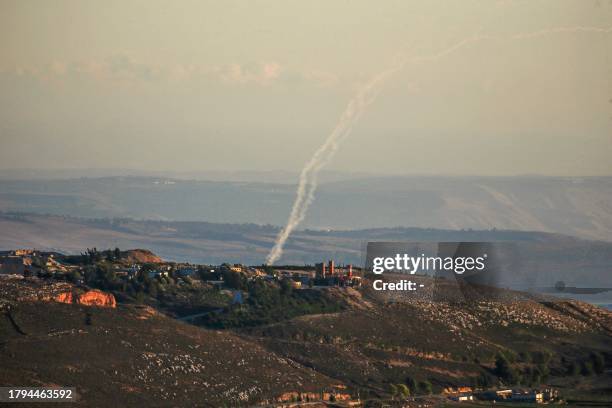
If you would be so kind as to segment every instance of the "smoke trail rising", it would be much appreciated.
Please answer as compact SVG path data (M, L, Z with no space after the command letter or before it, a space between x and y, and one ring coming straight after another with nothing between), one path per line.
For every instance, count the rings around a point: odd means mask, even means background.
M367 106L375 100L380 88L386 79L404 66L403 60L398 60L391 68L378 74L359 89L357 93L349 102L336 126L324 142L305 165L301 172L295 200L286 226L279 234L275 244L267 258L266 263L270 265L281 257L284 244L291 233L303 220L310 205L313 201L318 182L318 173L331 159L337 150L340 144L350 133L354 124L362 114Z
M423 56L418 56L408 59L404 57L396 59L392 67L376 75L358 89L356 95L349 101L336 126L302 169L294 202L286 226L279 232L274 245L267 257L266 264L273 265L282 255L284 245L292 232L304 219L309 207L314 199L314 194L318 185L318 173L333 157L342 141L349 135L354 125L362 115L367 107L374 102L386 80L409 63L435 61L455 52L471 44L487 40L521 40L563 33L612 33L612 27L562 27L517 34L507 37L483 35L477 35L466 38L434 54Z

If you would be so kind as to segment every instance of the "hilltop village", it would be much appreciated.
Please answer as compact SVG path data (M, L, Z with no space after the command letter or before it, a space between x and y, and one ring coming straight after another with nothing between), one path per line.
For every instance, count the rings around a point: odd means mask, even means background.
M357 287L361 286L362 270L349 265L336 266L333 260L310 266L248 266L240 264L200 265L186 263L166 262L149 251L140 249L123 251L119 249L99 251L95 248L78 255L66 255L56 252L40 251L33 249L23 249L8 251L0 251L0 274L8 274L63 279L78 283L84 283L94 275L112 282L127 282L136 279L157 279L162 282L166 279L179 280L196 279L221 288L238 289L236 279L259 280L280 282L284 281L294 289L335 286L340 287ZM94 271L91 266L99 268ZM106 276L100 277L100 272Z
M595 387L605 382L612 367L612 353L607 345L612 328L612 316L608 311L577 302L554 303L520 297L506 290L507 301L501 302L474 298L472 303L432 302L376 292L369 288L367 271L352 265L337 265L333 260L305 266L286 265L282 266L228 264L204 265L164 261L148 250L98 250L93 248L76 255L26 249L0 252L0 310L4 312L17 340L35 330L24 311L37 315L36 301L73 305L84 313L81 327L56 321L44 325L60 325L46 334L51 339L76 336L107 336L123 324L115 318L134 319L129 338L117 331L119 346L129 348L127 361L142 361L143 366L135 365L129 378L134 387L160 393L160 398L171 400L177 396L167 393L183 373L196 389L210 387L211 395L222 395L239 405L254 401L272 406L293 406L317 400L336 406L381 406L383 400L391 406L436 406L444 404L525 404L560 403L564 398L557 387L580 382ZM252 360L273 352L273 377L266 386L246 387L252 380L240 379L247 354L254 350ZM168 351L177 334L188 327L213 329L190 335L190 339L206 334L235 339L211 353L198 342L177 346L176 356ZM170 339L154 347L157 336L134 349L133 343L148 333L160 333L179 322ZM299 380L282 382L283 370L306 369L311 380L299 373ZM55 319L67 312L79 322L71 310L50 308L55 311L44 318ZM226 377L212 381L220 365L230 370ZM241 349L222 360L208 361L233 348ZM160 325L134 330L140 324L153 324L159 320ZM102 309L116 311L117 315L97 312ZM235 378L236 385L227 386L228 378ZM515 344L513 338L530 339ZM27 357L15 357L18 365ZM74 347L83 347L87 344L80 341ZM238 345L240 341L250 342L248 346ZM201 383L191 380L201 375Z
M165 261L149 251L140 249L122 251L118 248L100 251L94 248L77 255L65 255L60 253L25 249L0 252L0 275L13 275L75 284L78 292L83 292L82 287L110 293L117 302L150 305L174 317L204 325L221 328L248 325L251 318L257 324L270 320L295 316L307 313L337 311L342 309L342 302L332 299L325 288L357 288L361 286L363 271L350 265L336 266L333 260L312 266L250 266L238 264L203 265ZM227 308L228 313L218 313L223 308ZM76 292L69 297L78 299ZM237 309L231 306L244 306Z

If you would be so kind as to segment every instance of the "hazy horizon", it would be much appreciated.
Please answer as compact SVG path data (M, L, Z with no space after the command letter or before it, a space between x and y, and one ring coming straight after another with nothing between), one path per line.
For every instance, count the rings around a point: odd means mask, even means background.
M370 2L276 2L183 2L179 4L132 1L87 2L65 1L50 3L4 0L0 2L0 43L4 52L0 65L1 168L130 168L146 171L191 172L214 171L298 171L329 133L358 85L389 66L397 54L411 58L435 54L463 39L475 36L492 36L439 59L408 64L383 86L377 100L364 114L327 169L333 171L390 174L612 176L612 14L611 1L542 1L388 2L374 5ZM550 35L511 40L514 35L552 30ZM587 26L601 31L583 31Z
M255 170L251 169L224 169L180 170L158 169L118 168L98 168L94 167L72 168L68 167L64 168L0 168L0 180L66 180L84 178L92 179L122 177L171 179L189 181L248 182L255 182L287 184L294 185L298 183L300 170L282 169ZM481 178L502 179L603 179L612 178L612 174L596 175L579 175L522 173L501 175L479 174L425 173L402 173L363 171L337 170L330 169L321 171L319 180L324 183L346 180L365 179L427 178L438 179L477 179Z

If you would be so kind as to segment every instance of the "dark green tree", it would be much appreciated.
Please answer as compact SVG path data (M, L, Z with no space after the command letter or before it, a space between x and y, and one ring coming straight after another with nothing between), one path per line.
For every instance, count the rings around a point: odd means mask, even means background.
M289 279L284 279L280 281L280 285L281 295L283 296L287 296L291 295L292 289L293 289L291 283Z
M411 392L416 392L418 388L417 387L417 382L414 378L410 377L407 377L405 382Z
M234 271L228 270L227 270L223 272L223 279L225 283L226 286L232 289L241 289L243 288L243 284L242 275L239 273Z
M500 353L497 357L495 363L495 374L507 383L510 384L515 384L519 382L518 375L511 365L509 361L506 356Z
M389 393L393 399L397 396L398 392L397 386L394 384L389 384L388 389L389 389Z
M592 363L593 369L596 374L603 374L605 370L605 360L601 353L597 352L593 352L590 356Z
M432 393L432 386L431 382L427 381L421 381L420 383L419 381L418 387L419 391L424 394L428 394L428 395Z
M581 370L581 374L584 376L590 376L594 374L593 363L590 361L584 361L582 364Z
M571 376L575 376L579 374L580 374L581 368L579 363L575 362L571 362L567 369L567 374Z

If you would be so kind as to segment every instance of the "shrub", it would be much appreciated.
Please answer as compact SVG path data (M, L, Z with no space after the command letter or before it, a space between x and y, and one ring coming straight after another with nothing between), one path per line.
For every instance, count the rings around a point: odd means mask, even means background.
M494 378L492 378L489 374L482 372L479 377L476 378L476 383L477 385L482 387L487 388L493 385L495 382Z
M432 392L432 384L428 381L421 381L420 383L419 381L418 387L421 393L427 394L431 394Z
M82 280L82 276L79 271L75 270L71 270L67 276L68 280L73 283L77 283L81 278Z
M528 367L525 373L525 382L532 386L536 386L540 384L544 375L545 375L542 371L540 367L536 366L537 367Z
M155 282L153 282L148 285L147 290L148 294L152 297L155 298L157 297L159 292L158 288L158 284Z
M550 352L546 351L534 351L532 352L531 353L531 359L533 363L538 364L548 364L552 356Z
M502 379L510 384L514 384L518 382L518 375L511 365L507 358L503 354L499 354L495 362L495 374Z
M403 398L406 398L410 396L410 391L408 387L404 384L397 384L396 386L399 396Z
M523 351L522 350L519 354L519 361L528 363L532 361L530 353Z
M580 364L579 364L576 362L571 362L567 370L567 374L571 376L575 376L579 374L580 374L581 369Z
M592 352L590 357L592 362L593 369L596 374L603 374L605 369L605 362L604 358L601 353L596 352Z
M232 289L243 289L244 287L241 274L237 272L229 270L227 270L223 272L223 279L225 283L226 286Z
M390 393L392 397L394 397L398 394L398 390L395 384L389 384L389 393Z
M414 378L408 377L407 377L405 382L410 391L415 392L416 392L418 388L417 386L417 382Z
M136 303L142 304L143 302L144 304L145 296L144 292L140 291L139 290L136 294L135 299Z
M593 363L590 361L586 361L582 363L581 372L582 375L585 376L590 376L594 374Z

